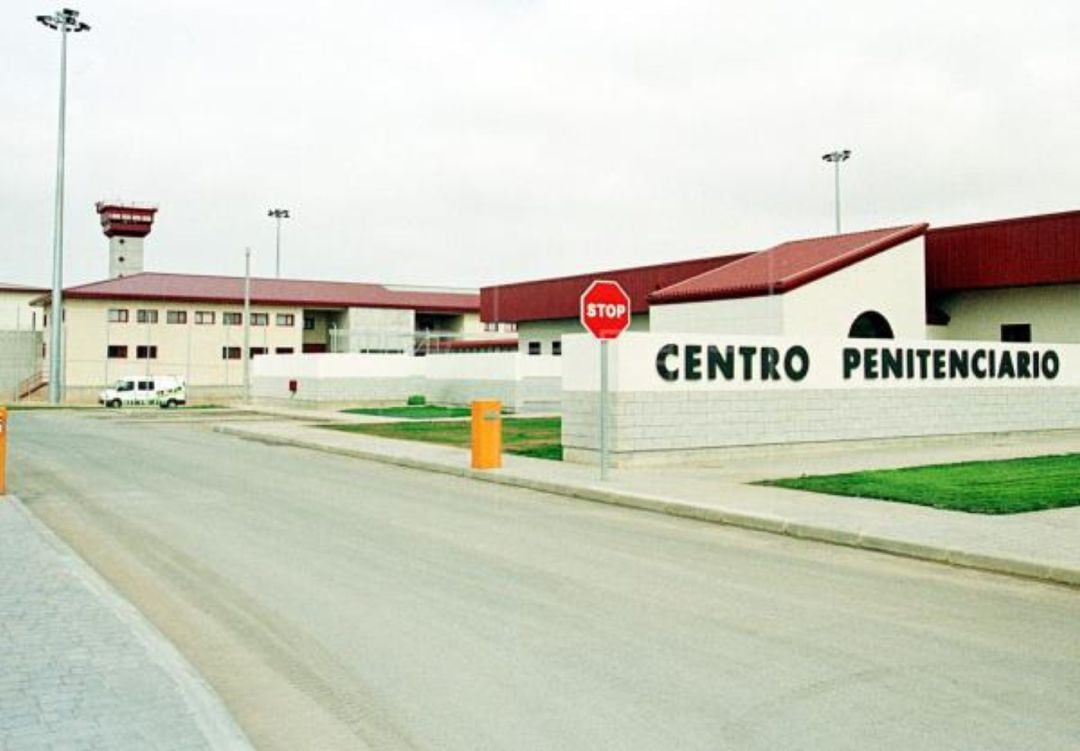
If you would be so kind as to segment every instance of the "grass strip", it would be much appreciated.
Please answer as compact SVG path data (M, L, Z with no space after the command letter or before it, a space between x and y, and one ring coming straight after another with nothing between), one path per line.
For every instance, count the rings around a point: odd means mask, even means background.
M439 418L453 418L470 416L471 410L467 407L452 407L436 405L416 405L414 406L398 406L378 408L352 408L341 411L345 413L389 417L421 420Z
M763 481L758 484L836 495L886 500L978 514L1012 514L1080 505L1080 453L993 461L982 461L782 479Z
M502 436L503 450L508 453L554 460L562 460L561 429L561 418L503 418L502 423ZM471 424L467 422L428 422L409 423L353 424L338 424L321 426L330 429L398 439L419 441L468 448L471 444Z

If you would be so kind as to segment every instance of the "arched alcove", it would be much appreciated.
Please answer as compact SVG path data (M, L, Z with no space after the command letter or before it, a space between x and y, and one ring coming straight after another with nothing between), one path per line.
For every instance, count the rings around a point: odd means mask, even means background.
M881 314L875 311L865 311L858 316L851 325L848 334L848 338L864 338L893 339L894 335L888 320Z

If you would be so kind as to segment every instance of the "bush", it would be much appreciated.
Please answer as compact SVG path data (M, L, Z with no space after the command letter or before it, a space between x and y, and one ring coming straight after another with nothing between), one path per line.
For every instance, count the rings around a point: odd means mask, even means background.
M421 394L416 394L408 396L407 401L407 406L422 406L426 404L426 397Z

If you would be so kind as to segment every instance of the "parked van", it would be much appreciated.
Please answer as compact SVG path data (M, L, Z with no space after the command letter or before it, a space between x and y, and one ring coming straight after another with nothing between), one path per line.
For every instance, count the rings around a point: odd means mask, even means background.
M183 378L172 376L134 376L123 378L114 383L112 387L104 390L99 395L99 403L107 407L114 407L144 405L159 405L163 408L173 407L186 404L186 386Z

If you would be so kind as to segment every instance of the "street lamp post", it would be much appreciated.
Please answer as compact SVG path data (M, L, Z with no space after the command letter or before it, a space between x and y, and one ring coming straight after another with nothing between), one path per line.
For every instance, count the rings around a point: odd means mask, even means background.
M836 234L840 234L841 230L841 213L840 190L840 163L850 158L852 151L845 149L830 152L821 156L824 161L833 163L834 167L835 195L835 218Z
M284 209L275 208L268 210L268 216L276 219L276 278L280 278L281 274L281 220L290 218L289 209Z
M54 214L53 269L51 308L49 396L50 403L58 404L62 397L63 315L62 311L64 174L66 101L66 64L67 34L89 31L91 26L78 20L79 11L66 8L49 15L38 15L35 20L51 29L61 31L60 79L56 184Z

